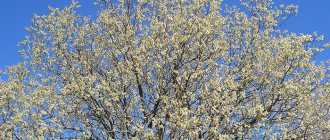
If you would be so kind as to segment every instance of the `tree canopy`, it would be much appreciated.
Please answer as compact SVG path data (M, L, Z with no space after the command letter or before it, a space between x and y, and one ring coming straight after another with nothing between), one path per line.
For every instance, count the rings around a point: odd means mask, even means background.
M322 44L323 37L315 33L310 35L292 33L282 29L281 25L291 16L297 14L297 5L280 5L270 0L242 0L235 6L221 0L117 0L96 0L95 5L99 8L95 16L81 15L75 11L80 6L74 1L64 9L50 8L49 15L35 16L32 21L32 26L26 28L28 35L25 40L21 42L23 62L7 68L2 75L7 76L0 83L0 139L66 139L73 138L82 139L319 139L330 137L330 123L329 118L330 96L329 74L326 62L317 63L312 58L330 44Z

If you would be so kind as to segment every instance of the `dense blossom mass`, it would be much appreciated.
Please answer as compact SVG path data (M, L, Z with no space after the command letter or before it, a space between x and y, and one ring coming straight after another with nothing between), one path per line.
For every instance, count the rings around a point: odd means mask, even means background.
M14 66L7 67L0 83L0 139L176 139L325 139L330 137L330 123L329 119L330 95L329 74L326 62L317 63L311 60L329 44L322 45L323 36L315 34L310 35L290 33L280 26L290 17L297 14L297 6L275 3L271 0L242 0L235 6L227 1L215 0L123 0L116 1L106 0L96 0L95 4L99 11L92 16L79 15L75 10L80 6L74 1L64 9L50 8L49 15L35 16L32 21L32 26L26 28L28 34L25 40L21 42L23 62Z

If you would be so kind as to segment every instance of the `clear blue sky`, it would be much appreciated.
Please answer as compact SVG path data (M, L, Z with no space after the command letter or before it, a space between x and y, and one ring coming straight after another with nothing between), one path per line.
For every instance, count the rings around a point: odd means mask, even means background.
M31 25L31 20L34 13L40 15L48 13L48 5L55 7L62 7L69 4L72 0L2 0L0 3L0 68L1 70L4 66L13 65L21 61L19 53L18 54L19 47L17 47L17 43L23 40L26 33L24 27ZM285 3L293 3L299 5L299 12L298 16L290 18L287 23L282 28L287 29L292 32L301 33L311 33L316 31L320 34L324 35L326 41L330 41L330 10L329 6L330 4L330 0L274 0L275 3L279 4L285 1ZM88 14L92 13L96 9L92 5L95 0L80 0L79 2L82 6L78 12L84 14ZM330 58L330 50L327 50L318 56L318 60L325 60Z

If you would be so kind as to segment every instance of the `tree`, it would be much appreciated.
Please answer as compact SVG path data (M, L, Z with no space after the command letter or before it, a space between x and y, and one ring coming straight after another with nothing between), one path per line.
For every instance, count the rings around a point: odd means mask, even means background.
M317 64L311 59L326 46L319 43L324 38L316 34L308 35L291 33L282 29L280 25L297 12L297 7L293 5L276 5L270 0L242 0L238 6L226 6L222 0L172 0L160 1L150 0L144 1L122 0L115 2L108 0L99 0L95 2L99 10L96 18L76 14L76 8L80 6L75 2L62 10L50 7L50 15L34 16L32 26L26 28L29 35L21 43L24 62L12 67L8 67L5 74L9 77L1 82L0 93L0 137L6 139L34 139L38 138L55 139L63 138L106 139L302 139L322 139L330 136L329 108L330 103L329 84L329 73L325 63Z

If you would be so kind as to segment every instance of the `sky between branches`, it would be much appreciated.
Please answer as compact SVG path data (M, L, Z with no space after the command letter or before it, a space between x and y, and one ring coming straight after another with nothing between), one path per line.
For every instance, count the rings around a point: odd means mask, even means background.
M31 25L31 21L33 14L42 15L49 13L48 6L61 8L70 3L70 0L4 0L0 2L0 69L2 69L6 66L14 65L21 61L20 55L17 51L21 48L17 47L18 42L23 40L26 35L25 27ZM325 35L325 42L330 42L330 7L329 9L330 1L328 0L273 0L278 5L282 3L288 4L289 3L295 4L299 6L299 11L298 15L289 19L281 28L286 29L292 32L301 33L305 33L312 34L315 30L319 34ZM94 14L96 9L93 5L94 0L81 0L77 2L79 2L82 7L78 9L78 13L86 15ZM330 50L328 49L323 52L316 57L316 61L321 61L326 60L330 58ZM239 0L233 0L232 4L234 2Z

